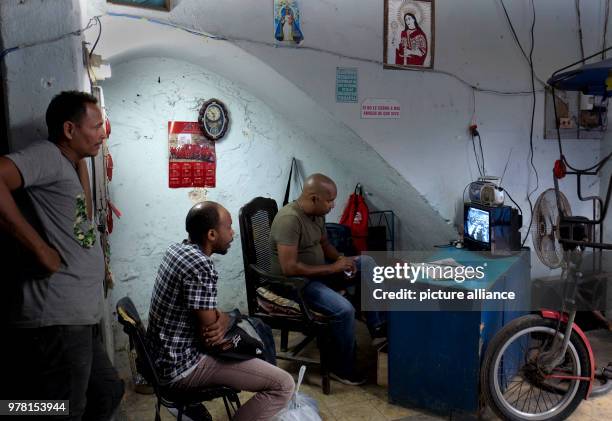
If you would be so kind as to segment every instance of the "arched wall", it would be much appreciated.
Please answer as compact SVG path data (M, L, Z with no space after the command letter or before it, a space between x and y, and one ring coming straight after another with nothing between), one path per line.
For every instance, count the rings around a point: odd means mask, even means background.
M232 215L236 232L238 208L252 198L262 194L282 202L291 156L298 158L304 173L323 172L336 180L339 190L336 208L327 219L336 223L355 182L362 182L366 187L370 204L377 209L393 209L397 215L397 249L421 249L446 242L455 236L453 230L426 202L411 185L399 176L374 150L347 127L333 118L302 91L268 66L239 48L223 41L209 41L174 28L122 17L106 16L101 20L106 34L96 49L112 63L113 77L103 83L107 109L113 128L109 144L115 163L115 172L111 187L111 197L123 213L111 237L112 252L111 260L117 283L113 296L131 295L145 315L157 268L167 245L184 238L184 217L191 204L187 189L168 189L167 184L167 120L195 121L199 100L214 97L224 100L232 116L231 128L226 138L217 143L218 163L216 188L209 190L208 198L226 206ZM236 233L236 240L228 255L216 259L221 277L220 301L223 308L246 307L240 241Z

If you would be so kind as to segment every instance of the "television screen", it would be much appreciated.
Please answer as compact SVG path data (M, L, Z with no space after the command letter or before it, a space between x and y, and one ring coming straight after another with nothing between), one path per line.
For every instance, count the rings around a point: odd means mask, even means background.
M464 235L475 241L486 243L490 243L490 227L489 212L484 210L472 207L468 207L465 219Z

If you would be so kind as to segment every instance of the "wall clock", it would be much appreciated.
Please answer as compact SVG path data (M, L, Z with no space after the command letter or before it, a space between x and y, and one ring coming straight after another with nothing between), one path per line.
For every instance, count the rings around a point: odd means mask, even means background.
M226 133L229 126L229 115L225 106L220 100L212 98L204 103L199 111L198 122L203 133L208 139L215 141L221 139Z

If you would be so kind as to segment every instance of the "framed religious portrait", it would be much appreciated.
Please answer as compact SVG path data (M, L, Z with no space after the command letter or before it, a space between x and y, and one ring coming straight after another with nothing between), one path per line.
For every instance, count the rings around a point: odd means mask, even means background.
M131 6L143 8L159 10L164 11L171 11L171 0L107 0L108 4L109 3L120 5Z
M298 0L274 0L274 35L277 43L281 44L300 45L304 39L304 36L301 27L301 14Z
M410 68L432 69L434 60L434 25L435 21L434 6L434 0L384 0L384 44L383 63L385 68L391 68L395 69Z

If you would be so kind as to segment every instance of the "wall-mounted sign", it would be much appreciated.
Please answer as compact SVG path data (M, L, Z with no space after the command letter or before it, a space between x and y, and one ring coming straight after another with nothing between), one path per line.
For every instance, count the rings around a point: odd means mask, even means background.
M336 102L341 103L356 103L358 100L358 72L357 68L350 68L336 67Z
M198 122L168 121L169 168L169 188L192 187L215 187L216 181L216 160L215 145L213 141L208 139L203 135Z
M297 0L274 0L274 22L275 38L279 43L300 44L304 38L301 28L301 16Z
M435 20L434 9L434 0L384 0L384 43L383 62L385 68L433 68L434 48L434 24Z
M401 117L401 106L398 101L390 99L365 99L361 105L361 118L388 119L397 119Z
M229 114L224 104L219 100L213 98L205 102L202 106L199 112L198 121L202 133L209 139L213 141L221 139L226 133L229 127Z

